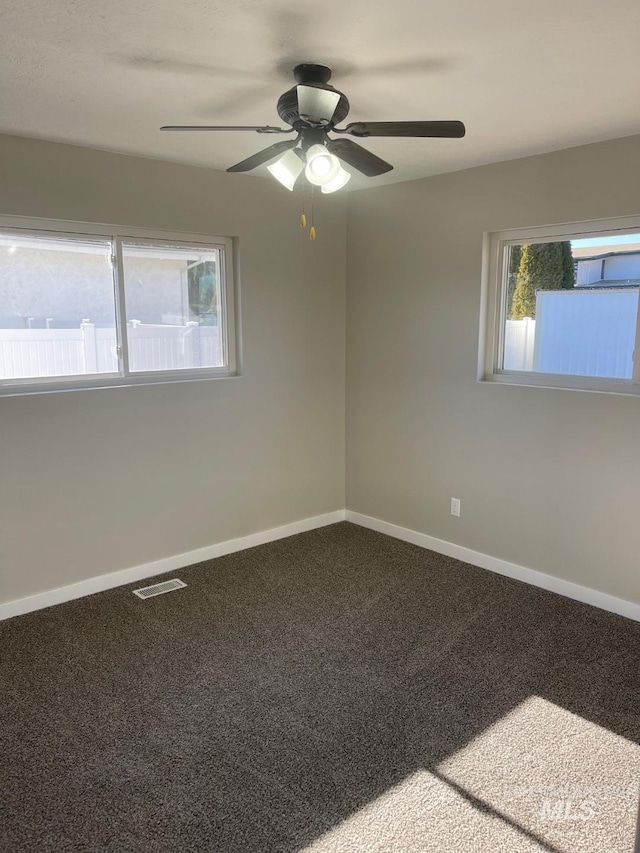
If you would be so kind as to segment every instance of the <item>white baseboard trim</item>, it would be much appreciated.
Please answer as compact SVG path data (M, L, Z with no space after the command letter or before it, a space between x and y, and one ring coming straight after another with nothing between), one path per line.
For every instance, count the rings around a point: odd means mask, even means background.
M0 604L0 621L16 616L179 569L201 562L345 520L484 569L494 572L640 622L640 604L621 599L605 593L470 549L463 546L349 510L339 510L304 519L285 525L99 576L20 599Z
M345 509L332 512L304 519L278 527L157 560L137 566L94 577L89 579L13 601L0 603L0 621L16 616L120 586L179 569L201 562L345 520Z
M470 564L526 583L640 622L640 605L587 587L488 555L444 540L346 509L345 520L359 525Z

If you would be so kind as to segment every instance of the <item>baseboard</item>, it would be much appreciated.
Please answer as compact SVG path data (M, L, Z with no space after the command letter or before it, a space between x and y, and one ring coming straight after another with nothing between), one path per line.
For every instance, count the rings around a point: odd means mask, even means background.
M621 599L599 591L473 550L444 540L346 509L345 520L359 525L479 567L567 597L640 622L640 604Z
M164 558L137 566L113 572L20 599L0 604L0 621L6 619L158 575L221 556L256 546L345 520L345 510L338 510L333 512L304 519L278 527Z
M0 621L16 616L179 569L201 562L345 520L456 559L640 622L640 605L608 594L470 549L463 546L349 510L339 510L304 519L285 525L103 575L13 601L0 603Z

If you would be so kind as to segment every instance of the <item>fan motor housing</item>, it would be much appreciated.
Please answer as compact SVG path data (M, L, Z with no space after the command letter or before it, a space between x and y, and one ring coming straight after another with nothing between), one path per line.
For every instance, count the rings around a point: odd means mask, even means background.
M350 108L349 102L345 95L330 85L331 71L328 67L309 63L296 66L294 73L297 84L309 86L335 92L341 96L333 115L330 124L332 126L339 123L348 115ZM277 113L283 121L297 129L307 127L309 123L300 118L298 105L297 86L295 86L280 96L277 105Z

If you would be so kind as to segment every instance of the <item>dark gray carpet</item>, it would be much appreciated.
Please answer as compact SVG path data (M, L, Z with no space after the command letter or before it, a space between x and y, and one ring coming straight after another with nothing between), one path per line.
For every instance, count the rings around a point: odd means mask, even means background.
M632 848L640 759L640 625L343 522L172 573L187 582L188 588L142 602L130 593L150 580L0 623L0 849L10 851L141 851L218 851L222 853L423 853L427 851L555 851L559 853L628 853Z

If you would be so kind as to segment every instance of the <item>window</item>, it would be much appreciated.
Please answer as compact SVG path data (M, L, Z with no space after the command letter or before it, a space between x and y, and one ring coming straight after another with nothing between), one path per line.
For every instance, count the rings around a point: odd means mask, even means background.
M154 370L184 370L195 368L223 368L225 364L221 272L223 265L220 248L206 249L127 240L121 242L127 325L127 339L130 371L138 373Z
M638 218L499 232L486 235L479 379L497 382L632 393L640 393L640 222Z
M0 393L6 394L230 376L235 372L234 315L230 240L226 238L172 237L129 229L46 222L20 224L0 217Z

